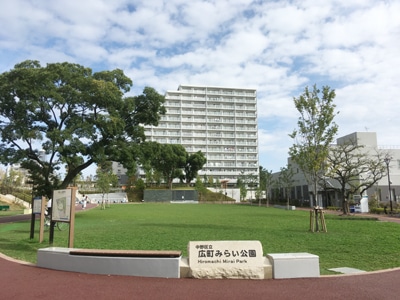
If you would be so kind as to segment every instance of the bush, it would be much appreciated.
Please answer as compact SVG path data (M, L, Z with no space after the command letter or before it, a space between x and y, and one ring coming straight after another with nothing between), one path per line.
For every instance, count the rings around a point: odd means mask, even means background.
M328 210L341 211L341 207L332 206L328 206L327 209Z
M374 208L370 208L370 213L377 214L384 214L384 208L376 207L372 207Z
M372 195L369 200L368 203L370 211L372 211L374 209L379 207L379 202L376 196L377 195Z
M377 207L378 208L374 208L370 209L370 213L379 214L385 214L385 208ZM399 214L400 212L400 210L396 208L393 208L393 214ZM386 214L390 214L390 208L388 205L386 208Z

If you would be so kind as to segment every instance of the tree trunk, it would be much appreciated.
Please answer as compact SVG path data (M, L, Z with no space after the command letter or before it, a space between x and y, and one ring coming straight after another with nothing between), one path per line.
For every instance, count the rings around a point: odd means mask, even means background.
M92 159L88 160L88 161L72 170L68 170L68 172L66 176L60 186L60 189L64 189L68 187L68 186L79 173L83 170L90 166L93 162L93 160Z
M314 191L313 189L314 197L314 203L311 203L311 206L318 206L318 200L317 202L318 197L318 193L317 186L318 185L317 181L317 177L315 175L314 177L313 187Z
M342 204L342 211L344 215L348 215L349 213L349 209L348 205L347 196L345 192L345 191L342 190L342 199L343 197Z

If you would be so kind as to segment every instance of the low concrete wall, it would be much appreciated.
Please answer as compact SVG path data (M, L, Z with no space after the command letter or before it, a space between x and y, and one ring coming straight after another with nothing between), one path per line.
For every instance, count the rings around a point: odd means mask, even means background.
M288 210L296 210L296 206L294 206L288 205L290 206L284 205L275 205L272 207L276 208Z
M70 252L77 249L57 247L44 248L39 249L37 255L37 266L50 269L94 274L115 275L125 275L147 277L176 278L180 278L180 257L164 257L160 258L154 257L117 257L81 255L71 255Z
M146 277L175 278L183 278L192 277L189 259L185 257L140 257L98 256L69 254L73 251L78 251L81 249L72 248L51 247L39 249L37 255L37 266L50 269L93 274L112 275L122 275ZM277 254L270 254L263 258L262 264L263 272L263 279L299 278L316 277L320 277L319 266L319 257L308 253L281 253Z
M142 199L146 202L160 202L181 201L198 201L198 195L197 191L193 190L156 190L146 189L144 192L144 199Z

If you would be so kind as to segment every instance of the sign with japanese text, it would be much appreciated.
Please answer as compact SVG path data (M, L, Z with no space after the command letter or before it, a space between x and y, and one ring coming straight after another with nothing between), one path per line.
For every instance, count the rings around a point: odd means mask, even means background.
M221 267L225 268L229 267L238 268L259 267L263 265L263 255L262 246L259 241L195 241L193 242L189 242L189 264L191 268L208 268L212 267L221 268Z

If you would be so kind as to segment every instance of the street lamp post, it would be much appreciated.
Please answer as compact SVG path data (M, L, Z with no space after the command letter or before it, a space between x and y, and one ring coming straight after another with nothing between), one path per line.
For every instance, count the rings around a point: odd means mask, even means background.
M389 195L390 206L390 210L391 216L393 213L392 200L391 191L391 187L390 174L389 167L391 159L391 157L387 156L386 156L384 160L386 164L387 168L388 183Z

